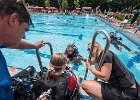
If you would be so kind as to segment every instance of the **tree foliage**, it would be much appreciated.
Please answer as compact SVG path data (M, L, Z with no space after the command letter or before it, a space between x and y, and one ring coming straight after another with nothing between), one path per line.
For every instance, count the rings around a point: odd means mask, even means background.
M74 0L74 2L75 8L79 8L80 7L79 0Z
M59 8L58 0L50 0L50 6L55 6L53 7Z
M61 5L63 9L67 9L72 10L78 7L83 7L85 6L94 8L92 9L97 8L95 7L100 6L102 11L104 10L108 10L109 8L113 10L113 11L117 10L121 11L125 9L128 10L136 9L140 9L140 0L132 0L134 1L130 0L25 0L25 2L30 4L31 5L46 6L54 6L58 8L59 8Z
M49 8L50 4L50 0L45 0L45 6L48 6Z
M25 0L25 2L31 4L29 5L33 5L44 6L45 4L44 0Z
M62 0L62 9L64 10L68 9L68 4L67 0Z

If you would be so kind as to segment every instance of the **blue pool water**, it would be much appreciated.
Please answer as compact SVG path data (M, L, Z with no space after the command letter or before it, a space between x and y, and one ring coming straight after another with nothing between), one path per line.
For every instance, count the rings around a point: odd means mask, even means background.
M140 51L137 45L136 45L121 34L108 25L106 23L102 22L96 18L91 16L74 16L74 17L70 15L56 15L50 14L52 15L38 14L33 14L32 17L35 28L32 28L31 31L30 31L26 33L26 40L32 43L34 43L39 40L43 40L51 43L53 47L54 53L59 52L63 53L65 50L66 46L70 43L76 43L74 44L78 47L80 54L84 57L88 57L89 55L87 51L87 44L91 41L93 36L96 31L101 30L106 30L107 32L111 32L111 31L115 32L117 36L121 36L123 40L122 42L133 50L137 50L139 53ZM12 50L7 49L3 49L2 51L6 58L7 62L9 66L14 66L22 68L26 68L29 65L33 65L39 71L39 67L35 52L34 50L16 50L12 49ZM129 53L126 49L122 48L122 52L121 52L116 49L111 45L109 49L118 55L118 56L127 67L130 71L134 73L139 83L140 83L140 53L136 54L133 54ZM41 57L43 64L43 65L47 67L49 62L50 56L50 52L48 46L46 46L41 49L40 50ZM74 65L72 65L75 71L75 73L83 78L84 76L86 67L84 61L80 66ZM104 48L105 42L107 40L105 40L103 35L98 35L97 37L97 41L101 43ZM93 79L94 77L89 71L87 79ZM97 19L97 22L95 22L95 19Z

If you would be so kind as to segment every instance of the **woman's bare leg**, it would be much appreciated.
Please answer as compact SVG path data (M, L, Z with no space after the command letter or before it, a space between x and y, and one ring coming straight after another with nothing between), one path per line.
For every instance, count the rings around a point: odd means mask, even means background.
M82 87L85 92L90 96L97 100L102 100L101 87L101 83L98 82L94 80L84 80L82 83Z

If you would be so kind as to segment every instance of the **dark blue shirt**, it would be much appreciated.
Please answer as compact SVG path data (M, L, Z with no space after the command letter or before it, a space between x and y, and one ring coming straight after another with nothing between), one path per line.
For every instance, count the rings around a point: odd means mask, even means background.
M0 100L15 100L13 98L11 86L11 77L8 70L7 66L6 61L1 51L0 52Z

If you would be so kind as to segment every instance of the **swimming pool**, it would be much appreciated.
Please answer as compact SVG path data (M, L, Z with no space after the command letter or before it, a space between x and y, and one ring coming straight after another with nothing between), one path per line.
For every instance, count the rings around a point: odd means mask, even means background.
M132 42L121 34L105 23L101 21L95 17L89 16L82 16L62 15L58 15L52 14L48 15L44 14L33 14L32 17L35 28L33 28L28 32L26 34L26 40L32 43L34 43L39 40L43 40L51 43L52 44L54 53L59 52L64 52L66 47L69 43L75 43L79 51L82 56L87 58L89 55L87 51L87 45L92 39L94 33L98 30L106 30L107 32L111 32L111 31L115 32L117 36L121 36L124 40L122 42L133 50L135 50L140 51L140 50L137 45ZM22 68L26 68L29 65L33 65L39 71L39 67L35 52L34 50L17 50L11 49L13 50L6 49L2 49L2 51L6 58L7 62L9 66L14 66ZM122 47L122 52L121 52L116 49L111 44L110 49L110 50L117 54L118 56L127 67L128 65L128 69L135 74L136 78L140 84L140 82L140 71L140 53L138 54L132 54L123 48ZM49 48L46 46L41 49L40 48L41 57L43 64L43 65L47 67L51 55L50 54ZM84 76L86 67L84 62L79 66L73 65L76 75L78 75L83 78ZM104 47L105 43L105 40L103 35L98 35L97 37L97 41L101 43ZM88 79L93 79L94 76L89 72L87 78ZM97 21L94 20L97 19Z

